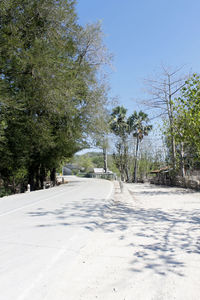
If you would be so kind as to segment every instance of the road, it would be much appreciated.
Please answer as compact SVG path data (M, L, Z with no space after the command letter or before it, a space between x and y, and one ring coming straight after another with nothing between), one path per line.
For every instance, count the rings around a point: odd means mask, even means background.
M71 277L70 268L79 260L80 252L92 238L94 228L99 226L99 215L103 214L112 190L112 184L104 180L87 180L70 177L70 183L62 186L46 190L11 196L0 199L0 299L4 300L41 299L50 299L54 300L69 299L67 295L67 287L70 283Z
M69 184L47 190L12 196L0 199L0 299L5 300L116 300L200 300L200 194L189 190L174 188L158 187L146 184L125 184L124 193L120 194L118 188L112 195L112 184L106 180L78 179L72 176Z

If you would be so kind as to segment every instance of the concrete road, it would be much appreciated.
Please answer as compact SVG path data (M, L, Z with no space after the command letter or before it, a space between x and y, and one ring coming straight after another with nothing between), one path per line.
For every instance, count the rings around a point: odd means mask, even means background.
M69 177L70 183L55 188L1 198L0 201L0 300L42 300L46 299L50 300L59 300L64 299L71 300L73 296L68 295L67 289L70 284L71 277L75 277L79 274L75 274L69 270L78 260L81 265L85 263L79 261L80 251L85 248L92 239L94 234L94 227L98 228L101 217L106 210L112 191L113 185L109 181L90 179L78 179L75 177Z
M116 185L114 200L110 199L112 183L102 180L82 180L71 177L71 183L55 188L23 195L18 195L0 199L0 300L7 300L174 300L200 300L200 193L179 188L170 188L144 184L125 184L122 195Z

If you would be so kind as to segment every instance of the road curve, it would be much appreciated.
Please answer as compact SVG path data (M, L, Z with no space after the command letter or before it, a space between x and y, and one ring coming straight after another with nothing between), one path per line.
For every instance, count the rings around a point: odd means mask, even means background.
M46 299L51 300L72 299L67 297L66 292L66 282L73 274L70 273L70 268L78 259L81 250L92 240L94 228L98 228L101 217L105 212L111 196L113 187L112 183L106 180L84 179L79 179L75 177L69 177L69 183L55 188L34 192L6 197L0 199L0 299L5 300L42 300Z

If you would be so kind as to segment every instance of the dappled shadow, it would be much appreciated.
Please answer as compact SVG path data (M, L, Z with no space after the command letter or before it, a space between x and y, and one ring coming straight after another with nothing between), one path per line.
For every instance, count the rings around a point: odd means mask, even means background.
M137 189L138 190L134 191L134 194L138 195L137 194L149 196L164 195L184 195L196 193L199 193L199 197L200 196L200 192L195 191L197 190L188 189L180 187L177 187L157 185L157 186L153 184L145 184L145 190L144 188L144 184L136 184L132 183L134 184L126 184L128 188L133 188L134 190L134 185L137 185ZM133 192L131 191L130 191L131 193Z
M141 191L139 192L141 196L142 195L150 196L161 195L181 195L190 194L191 192L183 189L184 190L179 190L171 192L167 190L163 191L154 191L156 190L152 191L148 190L149 191ZM193 192L197 192L195 191L191 191Z
M133 272L141 272L146 269L151 269L157 274L164 276L168 273L171 272L179 276L184 276L184 260L179 259L185 255L196 254L200 254L200 209L195 209L188 211L181 209L173 209L166 211L159 209L145 208L128 204L118 201L105 201L105 199L98 200L91 198L87 198L80 201L69 201L64 205L53 210L45 210L41 208L35 211L31 211L27 214L33 218L37 218L39 223L37 227L42 228L56 226L61 226L67 229L71 227L80 227L90 231L100 230L105 233L117 233L119 245L128 248L133 253L133 258L130 262L130 270ZM181 252L182 256L177 255Z

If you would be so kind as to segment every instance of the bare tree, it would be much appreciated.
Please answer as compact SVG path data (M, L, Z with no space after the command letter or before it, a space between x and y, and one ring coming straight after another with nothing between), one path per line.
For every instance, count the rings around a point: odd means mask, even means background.
M170 139L171 157L173 168L177 167L176 166L176 147L174 133L175 128L174 127L174 105L175 99L178 97L179 91L184 87L186 79L190 76L181 76L180 73L183 68L183 66L176 69L171 70L163 66L162 67L162 71L160 75L155 79L146 79L144 80L146 88L148 94L153 96L142 102L144 105L153 110L158 112L156 117L165 116L167 117L169 123Z

